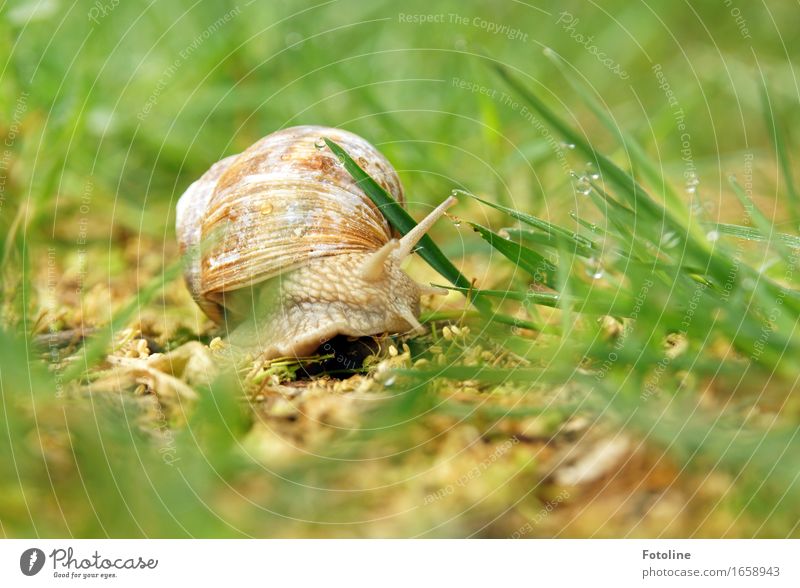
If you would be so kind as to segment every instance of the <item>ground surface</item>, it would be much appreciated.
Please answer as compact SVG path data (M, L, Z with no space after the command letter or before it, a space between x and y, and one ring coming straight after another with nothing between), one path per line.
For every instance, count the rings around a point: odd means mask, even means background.
M20 2L0 7L0 295L0 534L7 536L398 537L798 536L800 521L800 406L798 402L800 199L795 183L798 118L797 6L783 0L749 3L562 2L432 3L431 2L204 2L100 3ZM323 367L286 361L264 365L256 356L231 362L228 337L198 311L181 280L174 225L176 200L213 162L242 151L269 132L297 124L329 125L353 131L377 146L399 171L411 216L418 220L455 189L459 202L430 234L446 256L494 305L489 317L458 293L423 301L424 336L384 338L358 374L334 373L336 356ZM418 282L448 283L416 255L407 270Z

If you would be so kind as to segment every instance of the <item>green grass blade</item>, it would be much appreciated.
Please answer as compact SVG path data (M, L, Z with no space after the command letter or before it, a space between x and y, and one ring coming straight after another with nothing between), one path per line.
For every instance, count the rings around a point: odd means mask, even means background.
M556 270L556 266L549 262L540 254L509 239L505 239L482 225L475 223L469 223L475 231L497 251L503 255L513 263L531 275L535 281L553 287L553 274Z
M542 330L543 326L527 320L518 318L498 312L494 312L490 315L483 314L475 311L458 311L436 311L425 313L420 316L420 322L424 324L430 322L441 321L445 320L452 321L456 321L474 319L480 319L516 327L533 330ZM459 289L455 287L439 286L451 289Z
M494 62L494 69L507 85L517 92L539 115L567 141L596 163L602 175L610 180L619 187L632 203L640 203L651 211L656 211L655 202L650 199L643 187L638 184L635 179L593 148L581 135L576 132L559 117L533 93L508 72L506 68Z
M783 134L783 132L774 116L766 84L766 82L760 86L760 93L764 118L766 127L772 141L786 184L787 199L792 216L795 221L800 217L800 196L797 191L794 180L788 151Z
M553 248L558 247L559 242L553 235L528 229L508 227L500 229L500 233L504 236L506 235L513 240L521 240L535 245L539 245ZM594 254L591 248L587 248L576 245L571 247L577 254L583 257L590 257Z
M790 265L792 264L792 256L791 252L775 232L773 223L764 215L740 185L734 176L730 176L729 181L736 196L739 200L746 212L752 219L758 230L765 236L770 246L773 246L785 262Z
M481 289L475 291L479 295L518 301L527 301L549 307L557 307L559 303L560 295L555 293L530 291L506 290ZM437 286L458 291L462 291L460 288L442 285Z
M466 191L456 190L456 192L463 194L497 210L504 212L510 216L528 225L545 232L550 235L558 235L564 240L574 242L575 246L587 250L597 247L592 241L576 233L534 216L499 204L492 203Z
M637 181L608 158L599 153L587 140L568 125L504 67L493 61L492 66L504 82L516 92L564 139L597 164L598 169L604 179L609 180L617 186L631 208L635 210L638 218L651 223L657 223L686 241L685 254L694 258L695 263L708 264L712 273L723 281L730 265L715 252L710 249L703 235L699 233L697 224L684 225L667 209L655 201Z
M769 237L758 230L751 227L724 223L709 223L707 226L710 231L716 231L721 234L752 241L770 241ZM774 233L774 238L795 249L800 249L800 237L783 233Z
M590 109L597 119L610 131L614 134L630 159L633 169L640 169L653 186L663 190L667 199L674 208L678 209L682 208L682 203L674 189L670 186L654 164L642 146L629 134L624 132L608 113L607 109L602 106L597 98L587 90L586 84L580 81L561 56L548 47L544 53L556 66L575 92Z
M406 234L416 226L416 222L394 198L390 195L354 161L344 149L332 140L325 138L326 144L341 162L359 186L382 212L392 226L402 234ZM471 289L471 283L450 261L429 236L425 235L420 241L417 251L422 258L435 270L454 285L462 288ZM483 301L473 295L467 295L468 299L481 311L490 311L491 307L487 301Z
M563 294L544 292L509 290L480 289L476 291L479 295L507 300L512 300L554 308L567 308L573 311L589 315L604 315L629 316L635 302L630 296L618 292L606 293L600 293L596 290L592 292L591 297L581 297L574 295L567 296ZM459 290L459 288L439 285L448 289Z

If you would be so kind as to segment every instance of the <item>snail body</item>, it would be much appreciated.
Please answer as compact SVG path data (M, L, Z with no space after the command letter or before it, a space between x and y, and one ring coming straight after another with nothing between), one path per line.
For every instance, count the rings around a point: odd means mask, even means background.
M246 323L239 331L264 358L307 355L338 334L358 337L421 328L418 319L420 294L440 291L415 282L399 267L420 238L455 200L449 198L408 234L397 240L384 216L320 140L326 136L341 145L356 162L402 205L404 198L399 178L389 162L367 141L344 130L315 126L299 126L278 131L262 139L243 152L217 162L181 196L177 206L177 235L185 262L185 280L199 307L217 324Z

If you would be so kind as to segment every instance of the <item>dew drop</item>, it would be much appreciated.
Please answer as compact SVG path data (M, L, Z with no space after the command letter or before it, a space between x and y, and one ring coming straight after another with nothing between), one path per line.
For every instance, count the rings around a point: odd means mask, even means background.
M596 180L600 179L600 175L595 166L593 162L590 161L585 164L586 174L591 180Z
M566 148L564 149L574 150L575 148L575 144L571 143L562 143L562 147Z
M586 270L587 274L593 279L598 280L603 278L604 273L601 261L596 258L592 257L587 260L587 266Z
M265 202L260 208L261 215L265 216L269 215L272 211L273 210L273 206L269 202Z
M668 249L677 246L680 240L676 234L672 231L668 231L662 235L661 240L661 244L663 247Z
M696 174L691 173L687 178L686 185L686 192L689 194L695 194L697 190L697 186L699 185L700 181Z
M720 235L718 231L714 230L710 230L706 235L706 239L711 242L715 242L719 239Z
M326 145L324 138L318 138L314 143L314 147L319 150L323 149L327 146Z
M576 181L574 185L576 192L587 197L591 192L592 187L587 176L579 176Z
M452 197L456 197L460 195L464 195L470 197L472 196L472 193L468 191L459 189L452 189L450 193L451 198Z

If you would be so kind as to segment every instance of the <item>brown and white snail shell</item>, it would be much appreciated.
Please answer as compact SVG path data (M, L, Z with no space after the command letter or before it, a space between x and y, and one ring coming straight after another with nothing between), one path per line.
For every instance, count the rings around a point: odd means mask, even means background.
M308 355L335 335L362 336L419 329L419 302L421 293L442 293L436 289L416 283L399 267L422 236L455 200L450 197L408 234L397 240L384 216L321 141L326 136L341 145L355 161L401 204L405 201L397 172L378 150L362 138L344 130L315 126L300 126L281 130L265 137L240 154L221 159L187 189L177 204L177 232L181 250L186 258L185 280L198 306L217 323L227 325L232 321L243 323L250 317L246 337L264 358Z

